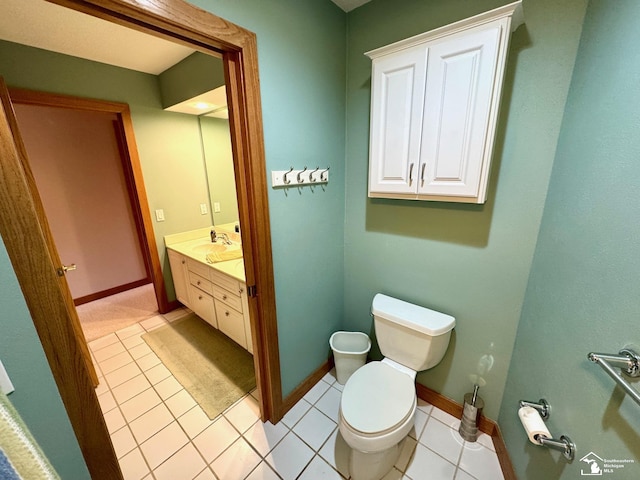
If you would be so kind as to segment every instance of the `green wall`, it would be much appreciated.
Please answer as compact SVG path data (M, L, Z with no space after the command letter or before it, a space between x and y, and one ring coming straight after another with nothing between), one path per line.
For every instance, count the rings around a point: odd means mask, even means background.
M493 356L493 368L482 376L486 385L479 391L485 402L485 414L495 420L498 415L533 254L583 18L585 1L528 0L524 2L525 23L512 35L487 203L483 205L469 205L367 198L368 144L371 63L363 52L479 13L509 2L494 0L470 1L462 0L373 0L348 15L348 47L345 257L345 327L371 332L370 304L375 293L381 292L453 315L457 322L448 352L440 365L417 376L419 382L461 403L465 392L472 391L471 377L482 370L481 361Z
M2 240L0 238L0 303L2 310L0 344L0 358L16 390L8 397L62 479L90 480L90 476L85 464L41 345Z
M546 204L499 420L510 453L520 478L545 480L582 478L581 471L591 471L581 458L592 451L603 459L635 459L636 463L603 478L630 479L640 478L640 445L640 407L624 396L600 367L588 361L586 356L589 351L616 353L629 342L640 346L638 276L640 270L638 206L640 202L640 55L637 36L640 25L640 3L634 0L612 2L592 0L589 5L564 118ZM553 436L568 435L577 445L577 459L570 465L556 454L528 443L517 417L517 405L520 398L536 400L545 397L553 407L548 426Z
M199 52L195 52L162 73L158 77L163 108L169 107L190 99L221 86L225 84L223 64L221 59Z

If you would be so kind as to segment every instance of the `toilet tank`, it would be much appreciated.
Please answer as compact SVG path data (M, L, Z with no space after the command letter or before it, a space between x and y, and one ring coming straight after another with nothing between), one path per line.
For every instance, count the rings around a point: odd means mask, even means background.
M382 354L386 357L416 371L422 371L433 367L441 361L447 349L452 331L455 325L455 317L378 293L374 298L372 304L372 312L377 340Z

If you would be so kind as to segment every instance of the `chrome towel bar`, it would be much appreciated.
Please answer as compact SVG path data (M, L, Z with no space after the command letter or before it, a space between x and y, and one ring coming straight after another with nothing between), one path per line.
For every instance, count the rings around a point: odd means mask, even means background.
M621 369L623 373L630 377L636 377L640 376L640 356L633 350L627 346L620 350L618 355L612 354L607 354L591 352L586 356L589 360L600 365L605 372L620 385L623 389L636 403L640 405L640 393L623 378L621 374L616 371L616 367Z

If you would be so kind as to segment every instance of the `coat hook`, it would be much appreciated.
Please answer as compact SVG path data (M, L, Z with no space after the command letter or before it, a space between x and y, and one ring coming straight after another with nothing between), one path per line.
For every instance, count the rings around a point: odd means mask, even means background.
M322 172L321 171L320 180L322 181L326 181L325 175L324 174L328 172L330 168L330 166L328 166L327 169Z
M319 170L319 166L317 166L315 170L314 170L309 173L309 180L311 183L315 183L317 181L313 179L313 174Z
M298 172L297 177L297 182L299 183L303 183L304 181L305 180L301 178L302 173L303 173L307 170L307 166L306 165L302 171Z
M288 178L287 180L287 175L291 173L293 171L293 167L292 165L290 169L288 172L284 173L283 178L284 184L287 185L291 183L291 182Z

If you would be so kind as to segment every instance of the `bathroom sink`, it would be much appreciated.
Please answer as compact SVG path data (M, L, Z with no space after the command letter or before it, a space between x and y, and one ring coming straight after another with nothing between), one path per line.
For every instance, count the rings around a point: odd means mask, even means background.
M205 243L207 244L202 244L192 247L193 251L198 254L202 254L219 253L233 251L240 249L240 244L234 243L228 245L221 243Z

